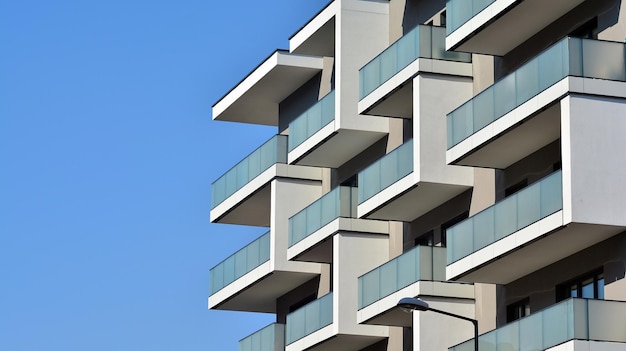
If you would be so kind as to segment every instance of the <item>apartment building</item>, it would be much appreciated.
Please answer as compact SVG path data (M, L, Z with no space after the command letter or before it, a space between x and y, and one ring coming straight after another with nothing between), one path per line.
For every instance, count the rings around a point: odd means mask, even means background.
M266 227L267 232L211 269L209 309L273 313L276 322L239 341L240 351L267 351L340 350L345 351L474 350L473 329L469 322L428 311L405 313L396 304L403 297L418 297L432 307L479 321L479 350L626 350L626 139L626 6L619 0L333 0L290 38L288 50L277 50L213 106L213 120L275 126L277 134L212 183L211 222Z

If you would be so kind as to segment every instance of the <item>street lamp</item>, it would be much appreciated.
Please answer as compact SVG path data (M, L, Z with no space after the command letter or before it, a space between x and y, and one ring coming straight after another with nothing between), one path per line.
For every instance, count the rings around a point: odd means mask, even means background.
M474 350L478 351L478 321L470 318L455 314L430 307L426 302L420 299L416 298L409 297L405 297L400 300L396 305L405 311L410 312L417 310L420 311L430 311L464 320L468 321L472 323L474 327Z

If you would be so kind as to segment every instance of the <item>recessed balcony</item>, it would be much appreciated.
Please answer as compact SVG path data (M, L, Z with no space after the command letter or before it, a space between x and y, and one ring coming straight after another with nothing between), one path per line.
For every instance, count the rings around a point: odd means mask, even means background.
M292 54L282 50L277 50L256 68L230 91L212 106L213 120L238 122L274 126L278 126L279 114L279 103L298 89L317 74L323 70L323 58L319 56Z
M286 165L287 155L287 136L281 135L276 135L253 152L215 181L212 185L212 203L211 222L261 226L269 226L270 222L271 198L271 182L277 178L305 180L320 182L322 175L321 169L317 168L290 165Z
M384 221L361 220L356 218L357 202L357 188L345 187L337 187L289 219L289 247L287 255L288 259L294 259L306 261L331 263L333 253L331 236L339 232L353 232L388 235L388 223Z
M623 323L626 312L626 302L617 301L591 300L571 298L487 333L479 336L479 350L502 351L561 350L585 351L590 350L621 350L626 349L626 334ZM449 351L474 351L474 341L472 339L450 348Z
M446 49L464 52L478 53L501 56L518 46L579 5L585 0L553 0L549 1L533 0L448 0L446 5L447 17L447 26Z
M464 53L459 53L445 50L445 27L419 25L392 44L359 70L359 98L358 113L403 118L413 118L413 91L414 87L413 78L421 73L438 74L440 80L456 79L452 76L472 77L471 55Z
M410 221L422 215L471 188L473 180L473 172L471 168L461 167L450 167L445 165L442 157L433 156L431 149L424 147L418 148L417 144L421 146L428 141L421 139L416 141L413 139L403 144L378 160L358 174L358 218L395 220L402 221ZM432 162L421 162L425 158L433 160Z
M601 213L604 207L611 211L611 198L600 194L578 193L567 184L579 182L566 179L565 175L570 170L556 172L525 188L469 218L447 229L447 261L446 276L449 280L458 279L465 281L506 284L602 241L624 230L624 221L617 216L611 219L612 223L606 223L607 216ZM601 205L585 215L580 211L589 206L598 206L598 202L604 200L607 207ZM615 190L621 193L623 187L618 186ZM573 180L578 175L572 175Z
M505 168L563 136L573 115L580 112L571 110L565 97L573 95L601 96L621 99L626 98L626 64L624 43L572 38L565 38L546 50L514 72L503 78L447 115L448 127L446 161L451 164L494 168Z
M273 323L246 337L239 341L239 351L285 351L285 325L283 324Z
M246 246L218 264L210 270L210 286L209 309L216 309L276 313L276 299L309 280L321 274L321 268L320 264L282 261L272 256L271 246L276 244L276 239L272 240L271 233L267 232Z

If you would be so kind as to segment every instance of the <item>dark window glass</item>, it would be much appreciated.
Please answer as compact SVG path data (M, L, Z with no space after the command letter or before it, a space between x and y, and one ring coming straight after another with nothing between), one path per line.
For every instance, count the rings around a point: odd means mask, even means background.
M570 297L576 297L594 299L604 299L604 277L602 271L597 271L581 276L573 280L559 285L556 290L557 292L557 301L560 301Z
M526 316L530 315L530 304L528 298L514 303L507 306L507 323L517 320Z

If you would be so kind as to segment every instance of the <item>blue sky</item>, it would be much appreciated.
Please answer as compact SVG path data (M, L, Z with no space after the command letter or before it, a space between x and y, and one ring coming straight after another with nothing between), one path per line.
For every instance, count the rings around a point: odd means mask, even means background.
M238 340L272 321L272 315L207 310L208 269L265 231L261 228L209 224L210 183L276 132L274 128L211 121L211 105L276 48L287 48L288 37L326 4L328 0L212 1L111 0L107 1L65 0L0 1L0 351L41 350L237 350Z

